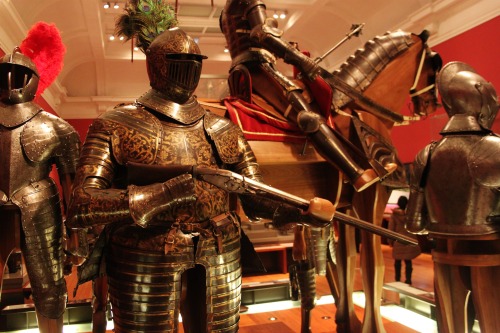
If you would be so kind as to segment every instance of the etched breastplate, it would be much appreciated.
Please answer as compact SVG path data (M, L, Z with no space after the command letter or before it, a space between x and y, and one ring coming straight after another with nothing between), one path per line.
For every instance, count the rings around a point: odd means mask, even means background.
M209 166L217 167L217 161L216 154L212 146L211 142L208 141L206 133L203 127L203 119L190 126L176 124L162 121L163 133L162 145L157 156L156 164L163 165L175 164ZM223 191L216 187L201 181L196 181L196 189L197 201L193 211L180 212L176 212L187 219L194 216L196 221L203 221L228 211L228 197L227 192Z

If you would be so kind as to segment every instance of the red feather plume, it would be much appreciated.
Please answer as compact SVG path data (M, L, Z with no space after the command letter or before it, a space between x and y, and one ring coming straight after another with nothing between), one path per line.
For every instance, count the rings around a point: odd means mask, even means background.
M62 70L64 57L66 49L62 41L60 33L55 24L50 24L43 22L38 22L29 30L25 39L21 43L20 48L23 54L31 58L38 70L40 79L36 95L42 94L45 89L52 84Z

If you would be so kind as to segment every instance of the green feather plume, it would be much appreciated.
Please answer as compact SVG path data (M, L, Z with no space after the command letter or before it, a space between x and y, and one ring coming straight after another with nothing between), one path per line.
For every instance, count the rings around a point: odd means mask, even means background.
M160 34L164 31L176 26L178 24L174 10L171 5L167 4L165 0L130 0L125 7L125 13L118 17L115 26L115 35L125 37L127 41L135 38L135 44L143 53L147 49L152 41Z

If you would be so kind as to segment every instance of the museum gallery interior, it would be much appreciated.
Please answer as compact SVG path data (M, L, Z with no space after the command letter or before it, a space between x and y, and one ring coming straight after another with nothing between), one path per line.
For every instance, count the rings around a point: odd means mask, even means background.
M409 333L500 332L500 288L496 282L500 277L500 121L496 88L500 87L500 7L497 0L273 0L265 1L217 0L0 0L0 215L3 219L0 246L0 332L152 332Z

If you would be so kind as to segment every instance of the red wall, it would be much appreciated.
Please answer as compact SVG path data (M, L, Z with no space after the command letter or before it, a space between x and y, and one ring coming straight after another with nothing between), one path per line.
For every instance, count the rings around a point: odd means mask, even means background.
M94 119L67 119L66 121L73 126L75 130L79 133L82 143L84 142L89 127L93 120Z
M440 44L431 48L440 54L443 60L443 64L453 61L461 61L471 65L482 76L496 87L497 93L500 93L500 63L498 59L500 52L499 34L500 30L500 17L495 18ZM392 132L392 139L398 151L399 156L403 163L412 163L417 152L433 140L438 140L440 137L439 132L447 122L448 118L443 109L441 109L427 119L404 126L395 127ZM496 120L493 126L493 131L500 134L500 116L497 116Z

